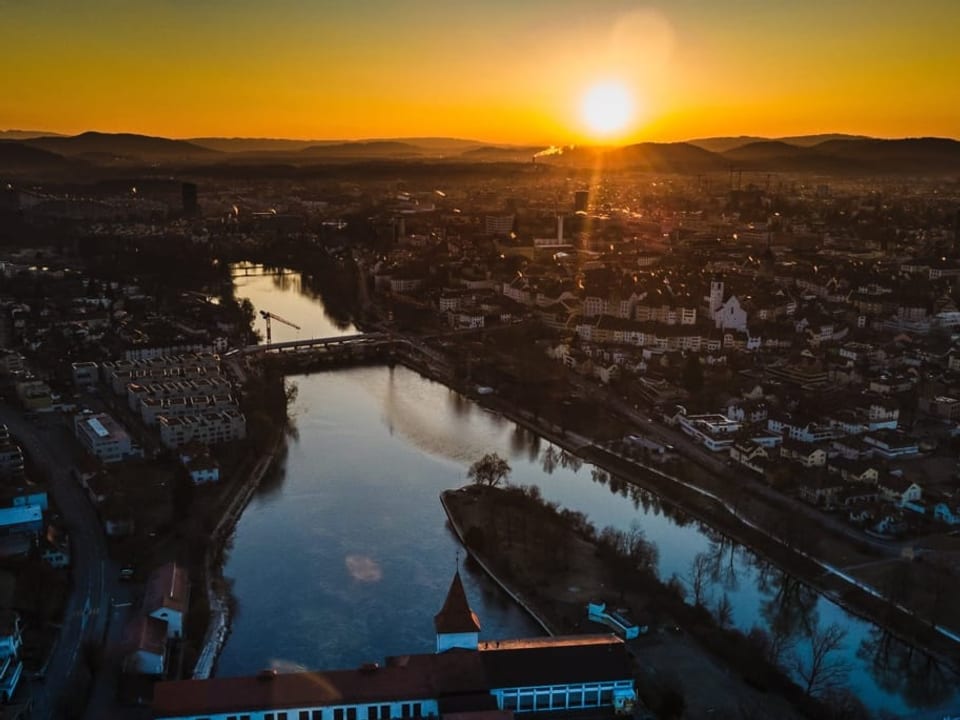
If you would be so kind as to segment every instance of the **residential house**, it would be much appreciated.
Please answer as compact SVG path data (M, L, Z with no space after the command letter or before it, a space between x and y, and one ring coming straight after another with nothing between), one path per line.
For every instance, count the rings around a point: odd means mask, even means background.
M824 467L826 464L827 455L824 447L800 442L790 439L785 439L780 448L780 457L784 459L796 461L807 468L818 467Z
M952 506L946 502L939 502L935 504L933 513L934 519L951 526L960 525L960 505L956 505Z
M909 503L917 503L922 497L922 488L919 484L900 475L888 474L878 480L877 486L882 498L887 501L903 506Z
M168 638L176 638L181 636L183 631L183 623L189 604L190 584L186 570L175 563L168 563L154 570L149 576L144 594L143 611L145 615L165 622L165 633Z
M764 474L766 465L770 457L767 448L752 441L748 440L734 443L730 450L730 456L733 461L757 473Z
M820 473L805 481L800 488L800 497L812 504L830 507L834 506L844 488L842 480L826 473Z
M122 640L124 652L122 667L123 673L162 677L165 671L167 655L167 629L165 621L143 615L132 618L125 627Z

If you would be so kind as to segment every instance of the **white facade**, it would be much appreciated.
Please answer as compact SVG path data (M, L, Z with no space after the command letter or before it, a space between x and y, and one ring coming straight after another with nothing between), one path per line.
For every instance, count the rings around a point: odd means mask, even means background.
M81 414L75 417L75 435L87 451L105 463L113 463L122 461L134 453L131 439L127 432L109 415L103 413L94 415Z
M735 296L731 296L727 301L722 303L718 309L713 313L714 322L716 327L722 329L733 329L745 332L747 331L747 312L741 305L739 299Z
M238 410L226 410L204 415L169 418L160 415L158 419L162 444L169 448L177 448L192 442L208 445L244 439L246 435L246 417Z
M636 699L632 679L606 682L494 689L490 691L496 699L499 710L517 713L573 710L606 707L621 709Z
M741 427L741 423L730 419L723 415L692 415L680 414L678 418L678 423L684 432L714 452L730 450L734 443L734 437Z

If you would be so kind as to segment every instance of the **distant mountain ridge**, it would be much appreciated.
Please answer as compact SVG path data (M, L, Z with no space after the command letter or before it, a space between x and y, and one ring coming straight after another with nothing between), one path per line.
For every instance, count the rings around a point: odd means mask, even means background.
M829 174L860 173L927 173L960 172L960 141L946 138L910 138L894 140L838 138L807 146L799 146L777 140L754 141L723 152L712 152L694 143L641 143L618 148L573 148L559 155L545 156L541 162L553 164L599 167L668 173L710 172L734 169L773 172L809 172Z
M0 130L0 140L22 140L39 137L57 137L63 135L47 131L14 129Z
M182 158L196 158L216 154L217 151L180 140L126 133L102 133L90 131L74 136L44 136L22 140L24 144L66 156L79 156L93 154L106 154L143 160Z
M686 140L687 143L701 147L712 152L724 153L737 148L752 144L770 142L779 142L801 147L811 147L832 140L859 140L872 139L867 136L836 133L780 137L773 138L757 136L716 137Z
M541 146L492 145L464 139L435 137L346 141L221 138L179 140L126 133L117 134L89 132L74 136L41 136L17 140L0 138L0 175L5 168L25 169L33 165L38 171L53 167L121 168L142 165L173 167L202 173L204 167L255 167L292 168L383 161L399 163L527 163L535 160L538 164L668 173L704 173L734 170L833 174L920 173L960 173L960 142L947 138L879 139L837 134L775 139L718 138L686 142L659 143L647 142L619 147L578 146L565 148L561 153L541 153ZM703 147L710 144L728 149L720 151Z

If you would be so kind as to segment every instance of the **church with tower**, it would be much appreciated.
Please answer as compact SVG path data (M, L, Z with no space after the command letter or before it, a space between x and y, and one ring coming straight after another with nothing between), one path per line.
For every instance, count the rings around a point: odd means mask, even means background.
M623 641L612 634L562 636L490 641L480 641L480 620L470 607L458 569L454 576L442 607L435 616L436 652L388 657L383 664L373 663L353 669L282 673L267 670L255 676L162 682L155 686L153 713L156 720L404 720L416 718L454 718L458 720L507 720L516 713L532 719L542 714L575 711L580 718L606 718L630 713L636 700L632 660Z

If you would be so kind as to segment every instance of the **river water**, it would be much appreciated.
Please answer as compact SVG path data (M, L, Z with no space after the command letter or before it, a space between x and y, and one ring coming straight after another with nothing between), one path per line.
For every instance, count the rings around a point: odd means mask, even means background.
M622 484L446 388L404 368L366 367L288 378L299 390L291 409L295 431L276 475L254 498L237 525L223 574L233 583L236 610L231 632L216 669L220 677L253 673L267 666L318 668L351 667L395 654L433 650L432 616L439 609L456 564L459 543L448 528L437 496L442 490L464 484L467 466L482 454L494 451L510 460L513 483L539 486L545 498L586 514L597 527L628 528L636 522L659 548L660 577L688 576L694 558L701 552L709 558L709 596L714 604L725 594L732 603L734 624L745 631L757 626L792 646L801 659L809 653L809 629L839 623L848 631L838 657L849 666L848 685L869 708L912 718L941 718L960 707L957 677L780 572L749 551L660 503L657 497ZM325 313L321 297L297 275L254 274L235 278L235 294L302 327L299 331L273 322L273 341L354 333L356 328ZM482 637L499 638L538 634L540 629L485 578L467 565L464 577L468 595L483 624Z

